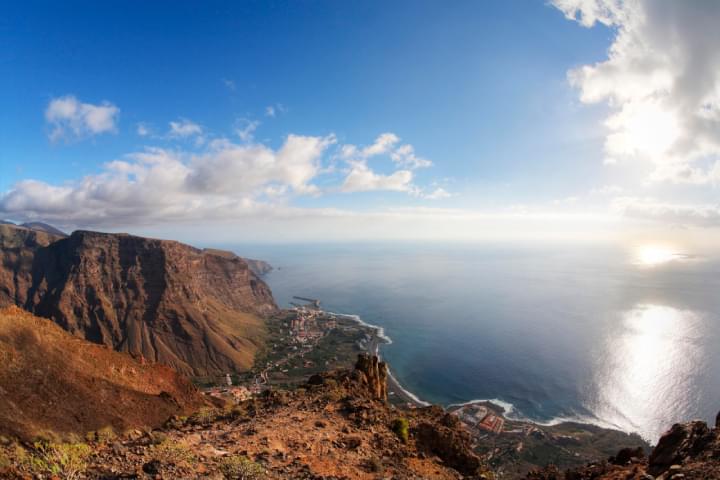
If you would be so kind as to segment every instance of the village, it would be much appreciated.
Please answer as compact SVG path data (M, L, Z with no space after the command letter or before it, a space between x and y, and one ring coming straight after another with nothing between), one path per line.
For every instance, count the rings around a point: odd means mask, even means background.
M273 385L291 385L306 378L310 374L340 366L347 366L355 357L357 353L371 347L373 338L366 330L355 322L321 310L320 300L302 297L292 297L305 303L292 302L292 307L281 311L269 325L271 341L267 352L259 358L254 369L246 375L233 375L229 373L224 377L215 379L212 384L202 389L205 395L239 403L259 393ZM330 345L323 345L323 340Z

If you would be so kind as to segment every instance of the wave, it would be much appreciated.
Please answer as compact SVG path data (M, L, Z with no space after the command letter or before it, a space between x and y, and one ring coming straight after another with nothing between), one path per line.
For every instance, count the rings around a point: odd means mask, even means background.
M428 406L432 405L432 404L419 398L419 397L412 392L403 387L402 385L392 373L388 368L388 374L391 378L397 388L402 391L403 394L410 398L415 402L423 406Z
M478 403L489 403L501 407L504 411L503 416L510 420L530 423L542 426L553 426L565 423L576 423L588 425L593 425L598 427L623 431L627 433L633 433L634 431L591 415L560 415L547 420L541 420L529 417L523 414L511 403L500 399L495 398L493 399L476 399L460 403L449 404L446 408L465 406Z
M371 324L364 321L362 319L359 315L349 314L330 312L325 313L339 317L346 318L352 320L361 325L375 330L377 335L385 344L389 345L393 343L391 338L385 334L385 329L381 326Z

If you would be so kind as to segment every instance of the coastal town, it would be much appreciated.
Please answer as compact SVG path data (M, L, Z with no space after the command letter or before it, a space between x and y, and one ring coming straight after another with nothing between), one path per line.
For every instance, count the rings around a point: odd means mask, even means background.
M352 317L330 313L321 309L320 300L296 296L291 304L291 308L281 310L267 322L270 338L266 351L259 355L254 368L244 375L230 374L210 379L203 389L205 395L232 401L239 403L268 388L281 386L285 387L300 384L310 375L336 368L346 368L352 365L358 353L371 350L376 351L379 342L374 329L360 324Z

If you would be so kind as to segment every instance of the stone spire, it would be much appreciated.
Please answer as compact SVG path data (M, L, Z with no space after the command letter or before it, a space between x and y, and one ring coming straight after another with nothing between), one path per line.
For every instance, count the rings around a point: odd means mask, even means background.
M360 374L360 379L363 384L367 386L368 390L373 398L384 401L387 400L387 382L388 370L385 362L380 362L376 355L371 356L366 353L358 354L358 359L354 369Z

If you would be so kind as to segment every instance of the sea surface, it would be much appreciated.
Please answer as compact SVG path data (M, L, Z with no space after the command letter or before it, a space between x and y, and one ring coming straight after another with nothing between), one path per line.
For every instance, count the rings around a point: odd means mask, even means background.
M358 315L363 321L382 327L393 343L382 346L381 353L402 385L424 401L446 405L484 399L500 401L510 409L510 416L545 423L576 420L637 432L652 442L674 422L698 418L713 422L720 405L720 258L684 252L643 251L616 247L514 246L394 243L390 244L313 244L268 246L246 245L224 246L243 256L268 260L276 269L265 277L280 305L288 307L294 295L319 298L327 311Z

